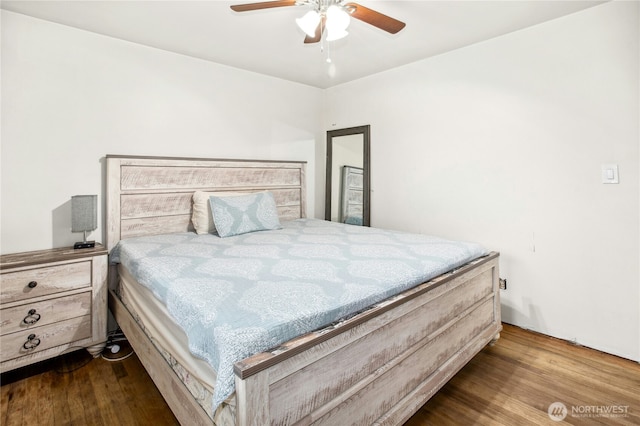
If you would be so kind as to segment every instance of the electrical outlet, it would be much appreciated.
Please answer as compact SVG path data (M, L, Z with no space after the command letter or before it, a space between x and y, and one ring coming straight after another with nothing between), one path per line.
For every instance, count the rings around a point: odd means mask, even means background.
M499 288L502 290L506 290L507 288L507 280L502 278L499 278Z

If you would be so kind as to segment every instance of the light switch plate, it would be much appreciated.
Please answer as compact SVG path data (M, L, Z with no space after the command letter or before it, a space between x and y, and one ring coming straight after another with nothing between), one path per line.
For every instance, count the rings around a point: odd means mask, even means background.
M603 164L601 167L602 183L609 184L619 184L618 168L618 164Z

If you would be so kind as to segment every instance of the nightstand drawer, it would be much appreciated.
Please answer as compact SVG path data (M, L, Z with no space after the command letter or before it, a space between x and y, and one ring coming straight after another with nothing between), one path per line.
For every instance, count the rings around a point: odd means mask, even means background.
M2 275L2 287L0 295L0 302L5 303L17 301L56 293L73 289L91 286L92 282L91 271L91 261L82 261L77 262L6 273Z
M20 331L29 330L46 325L55 323L66 319L70 317L89 315L91 312L91 291L33 303L28 302L23 305L15 307L0 310L0 324L1 334L4 335Z
M34 353L57 346L91 337L91 315L74 318L45 326L39 327L29 330L22 331L0 337L0 358L4 361Z

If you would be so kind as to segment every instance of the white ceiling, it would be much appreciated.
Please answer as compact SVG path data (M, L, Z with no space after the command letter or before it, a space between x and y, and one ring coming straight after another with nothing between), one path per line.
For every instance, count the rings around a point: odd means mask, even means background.
M603 1L588 0L434 1L401 1L363 0L358 3L405 22L407 27L394 36L360 21L352 20L347 38L326 45L323 53L319 44L303 44L304 35L293 20L303 15L309 6L284 7L241 13L233 12L229 5L256 2L260 0L218 1L191 1L185 0L139 1L58 1L2 0L2 9L165 50L321 88L326 88L511 32L603 3ZM326 62L327 52L332 60L330 64Z

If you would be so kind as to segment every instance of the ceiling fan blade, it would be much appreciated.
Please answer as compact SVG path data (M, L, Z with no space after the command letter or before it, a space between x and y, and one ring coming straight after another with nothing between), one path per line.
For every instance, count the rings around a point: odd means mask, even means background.
M321 40L325 25L326 17L322 16L321 21L316 28L315 32L315 36L312 37L308 35L305 37L304 42L305 44L316 43L320 41Z
M230 6L233 11L240 12L258 10L279 7L292 6L296 5L296 0L278 0L276 1L270 1L253 3L234 5Z
M371 9L367 8L356 3L348 3L344 6L349 10L354 10L350 13L353 18L360 20L392 34L396 33L403 29L406 25L405 23Z

